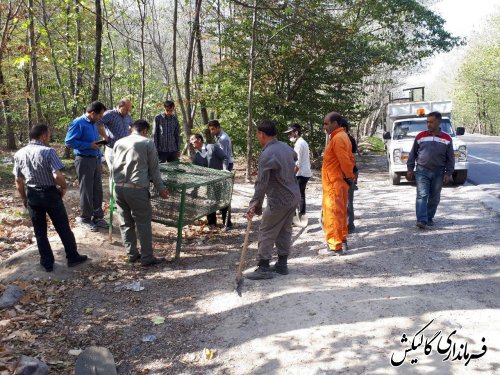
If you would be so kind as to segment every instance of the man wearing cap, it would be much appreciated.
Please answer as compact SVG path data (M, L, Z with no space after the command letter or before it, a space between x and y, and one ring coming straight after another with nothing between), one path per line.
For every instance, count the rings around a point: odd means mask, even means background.
M326 248L319 251L319 255L344 255L347 248L347 212L348 190L350 186L354 183L354 159L352 153L352 147L348 136L341 125L343 119L341 115L335 112L331 112L325 116L323 128L329 137L329 142L323 155L322 176L323 200L322 207L323 211L325 235L327 244Z
M77 246L74 235L70 227L66 210L62 198L68 189L64 176L61 171L64 167L53 148L49 147L50 131L47 125L40 124L33 127L30 131L30 143L14 154L14 167L13 171L17 189L23 201L24 206L28 209L32 222L40 257L40 263L47 272L53 271L54 257L47 235L47 213L60 238L65 250L68 266L72 267L84 262L88 259L86 255L80 255L77 251Z
M297 160L295 163L295 169L296 177L299 187L301 198L299 205L299 217L306 213L306 203L305 192L307 183L312 175L308 143L303 139L300 125L295 123L295 124L290 125L285 133L289 135L289 139L294 145L294 150L297 155Z
M96 125L102 118L106 109L103 103L95 101L88 106L85 114L73 120L70 124L65 140L66 146L74 149L75 159L75 167L79 182L80 202L80 215L77 219L77 223L84 228L92 232L97 232L99 228L108 228L108 224L104 219L104 214L102 208L103 196L101 170L102 170L102 156L98 142L99 136Z
M454 156L452 139L449 134L441 131L440 125L442 116L440 112L432 112L427 115L427 126L428 130L420 132L416 137L411 151L408 157L407 166L407 176L410 181L415 177L417 190L416 205L417 227L421 229L434 225L434 218L440 199L440 194L443 184L447 184L454 171L455 161ZM415 173L415 164L417 164Z
M258 268L245 277L255 280L268 279L273 278L273 271L283 275L288 275L287 261L291 246L292 222L295 211L300 199L300 191L295 176L294 170L296 155L293 149L286 144L276 139L277 130L274 122L270 120L264 120L257 127L256 137L263 149L259 158L257 179L255 183L255 191L246 214L247 220L252 220L253 216L263 214L259 229L258 244ZM278 253L278 260L271 269L270 263L275 245ZM267 206L262 214L263 199L267 195Z

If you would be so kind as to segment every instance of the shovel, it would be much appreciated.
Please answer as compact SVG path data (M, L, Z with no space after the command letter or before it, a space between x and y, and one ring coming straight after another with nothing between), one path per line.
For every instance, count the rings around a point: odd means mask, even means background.
M243 247L241 253L239 265L235 281L235 290L240 298L241 296L241 290L243 282L243 279L242 274L244 262L246 255L247 248L250 231L251 225L251 220L248 220Z
M293 225L300 228L303 228L307 227L308 223L308 218L306 214L300 215L299 212L298 208L295 212L295 214L292 221Z

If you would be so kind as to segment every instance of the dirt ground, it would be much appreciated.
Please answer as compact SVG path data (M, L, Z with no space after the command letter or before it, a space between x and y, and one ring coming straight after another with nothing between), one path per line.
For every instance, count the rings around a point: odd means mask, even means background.
M61 246L56 237L53 242L57 260L52 276L39 269L36 248L30 246L0 263L0 290L13 280L26 289L26 295L14 309L0 311L0 363L11 363L18 354L34 355L48 363L52 374L70 374L77 358L67 352L95 345L107 347L113 353L120 374L492 374L500 372L499 272L500 240L500 217L484 208L478 199L479 193L471 186L444 188L434 229L418 230L415 226L414 207L415 185L390 186L387 180L383 157L367 155L362 163L359 186L355 199L356 232L349 236L349 252L345 257L320 258L315 253L325 244L320 224L321 188L318 170L307 187L309 224L305 229L294 228L289 275L263 281L245 280L241 298L232 289L246 226L243 214L253 191L252 185L238 181L233 196L233 230L228 232L197 226L187 227L180 261L148 270L126 264L117 227L111 245L105 233L88 234L75 227L80 252L91 256L92 262L70 270L65 267ZM175 229L154 224L157 255L173 256L175 245ZM258 221L254 221L246 268L251 271L255 264ZM76 191L66 201L72 216ZM128 290L124 287L133 282L145 289L138 291ZM390 361L400 362L406 354L406 360L399 366L393 366ZM424 347L435 335L430 351Z

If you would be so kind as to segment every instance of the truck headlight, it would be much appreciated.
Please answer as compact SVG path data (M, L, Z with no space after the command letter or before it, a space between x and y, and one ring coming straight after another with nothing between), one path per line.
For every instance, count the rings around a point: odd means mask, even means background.
M459 156L458 157L458 161L463 162L467 161L467 146L465 145L463 145L458 147Z
M394 163L402 164L401 157L401 150L399 149L394 149L393 151L393 155Z

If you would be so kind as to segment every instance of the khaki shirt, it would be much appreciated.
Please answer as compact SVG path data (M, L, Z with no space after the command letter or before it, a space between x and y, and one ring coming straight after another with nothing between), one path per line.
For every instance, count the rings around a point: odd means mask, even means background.
M148 188L151 180L158 191L165 190L165 186L161 178L157 153L153 140L147 138L140 135L134 131L132 134L117 141L113 149L113 163L112 174L115 184L124 183L132 183L136 185Z

